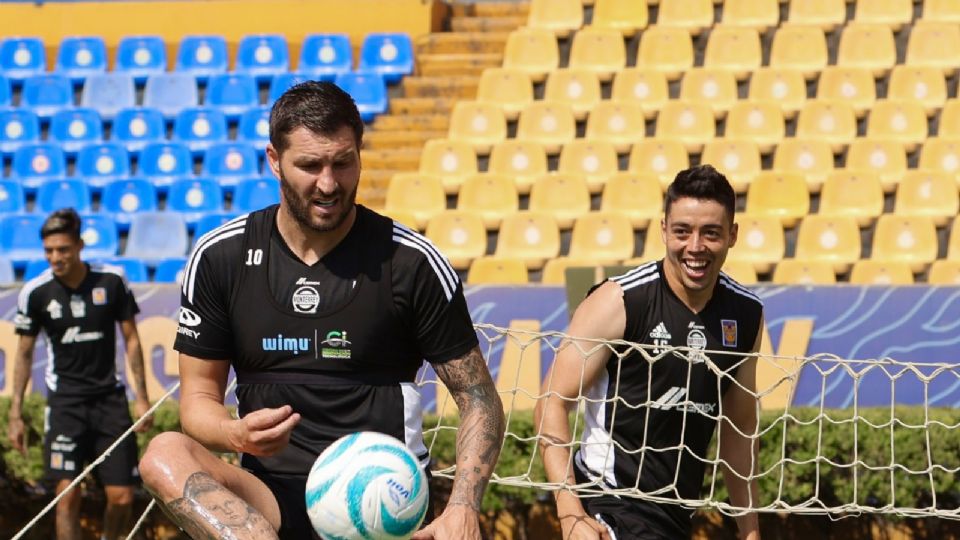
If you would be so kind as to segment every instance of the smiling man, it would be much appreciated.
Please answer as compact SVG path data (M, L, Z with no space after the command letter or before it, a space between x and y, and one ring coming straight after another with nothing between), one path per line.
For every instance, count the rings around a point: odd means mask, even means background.
M543 437L544 465L550 481L570 487L579 484L611 490L630 489L676 501L699 499L713 431L720 426L720 458L733 505L744 509L756 506L758 493L755 479L757 445L750 435L756 432L758 407L755 392L755 358L748 355L759 350L762 322L762 304L754 294L720 271L728 251L736 243L735 194L727 179L708 164L680 172L667 190L661 230L666 249L665 259L645 264L596 286L576 310L567 333L572 337L563 344L547 377L536 413ZM557 493L557 507L565 539L647 540L689 538L692 512L678 505L611 495L581 495L565 488ZM587 397L583 439L571 465L569 412L579 399ZM747 513L737 518L742 539L759 540L756 514ZM641 344L653 361L631 348L597 346L597 340L621 340Z

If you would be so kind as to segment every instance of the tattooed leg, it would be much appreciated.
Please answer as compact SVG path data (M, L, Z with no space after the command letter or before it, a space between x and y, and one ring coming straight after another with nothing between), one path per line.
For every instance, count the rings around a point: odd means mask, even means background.
M194 540L216 540L277 539L276 532L264 516L245 501L213 479L208 473L196 472L189 477L184 486L183 497L164 503L163 507L174 521Z

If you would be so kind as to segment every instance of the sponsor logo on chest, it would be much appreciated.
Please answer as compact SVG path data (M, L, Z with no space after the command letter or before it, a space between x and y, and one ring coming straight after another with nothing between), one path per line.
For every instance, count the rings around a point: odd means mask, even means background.
M694 349L689 352L688 358L691 363L701 363L706 360L706 356L702 351L706 349L707 345L707 339L704 331L704 326L698 325L692 321L688 325L688 333L686 341L687 347Z
M296 283L297 287L294 292L291 300L295 312L299 313L312 314L316 313L319 304L320 298L318 291L314 286L320 282L307 280L305 277L300 277Z
M312 339L300 337L286 337L280 334L275 337L262 338L262 350L270 352L288 352L296 355L310 350Z
M695 402L689 401L686 388L678 386L674 386L665 392L656 400L651 404L651 408L662 410L673 410L711 415L716 411L717 404L713 403Z
M85 332L81 332L79 326L71 326L65 331L61 340L61 344L67 344L85 342L95 341L100 339L104 336L103 332L97 331Z
M331 331L326 334L325 338L321 343L321 357L327 359L351 359L351 348L352 343L348 340L347 331Z

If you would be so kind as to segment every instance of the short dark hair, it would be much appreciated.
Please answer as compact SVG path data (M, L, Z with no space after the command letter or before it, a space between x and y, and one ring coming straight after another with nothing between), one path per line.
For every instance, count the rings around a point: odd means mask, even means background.
M44 222L40 230L41 241L49 236L56 234L66 234L75 240L80 240L81 219L77 212L72 208L63 208L55 211L48 216Z
M344 126L350 127L353 131L357 149L361 146L364 126L355 103L350 95L331 82L307 81L289 88L273 105L270 116L270 142L279 155L288 147L287 136L297 128L304 127L316 135L331 135Z
M709 164L703 164L679 172L667 190L665 200L665 214L669 214L672 204L680 198L692 198L700 200L709 200L718 202L727 210L731 224L734 218L736 203L736 195L733 188L725 176Z

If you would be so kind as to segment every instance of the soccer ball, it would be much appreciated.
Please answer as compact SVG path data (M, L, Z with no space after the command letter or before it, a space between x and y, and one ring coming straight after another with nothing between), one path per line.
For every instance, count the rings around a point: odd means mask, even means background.
M308 515L315 530L323 539L352 540L400 540L409 538L420 526L428 509L429 496L426 476L415 455L401 442L390 436L375 432L360 432L345 436L336 441L317 457L308 476L305 494Z

